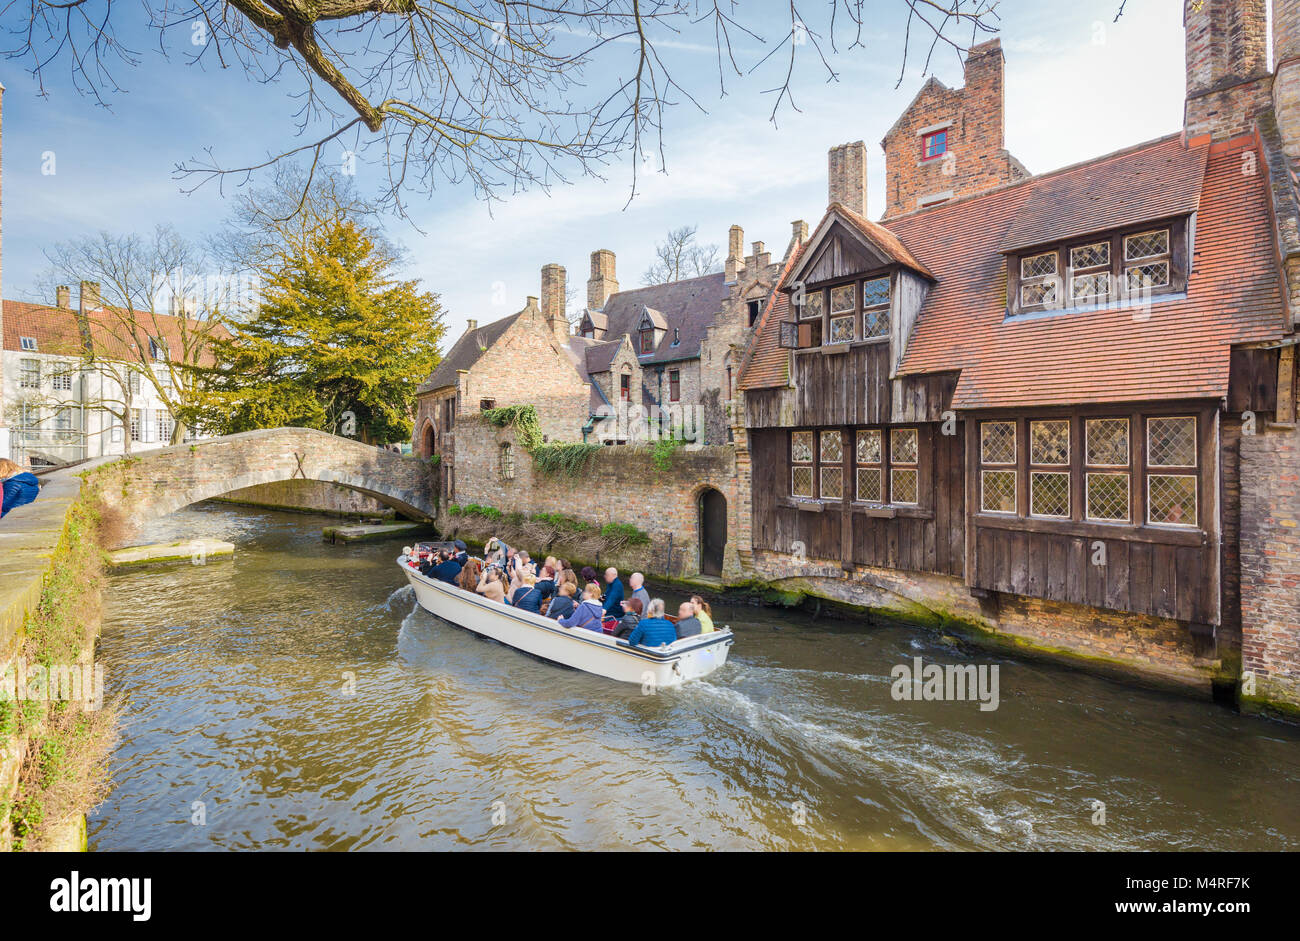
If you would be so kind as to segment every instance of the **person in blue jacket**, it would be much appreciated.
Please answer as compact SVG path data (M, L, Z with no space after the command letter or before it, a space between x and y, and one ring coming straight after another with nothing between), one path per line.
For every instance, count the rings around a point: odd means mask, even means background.
M621 618L624 613L622 602L624 598L624 591L617 568L611 567L605 570L605 580L609 587L604 602L604 612L606 617Z
M541 590L537 588L535 576L530 572L526 571L521 574L521 584L515 591L511 597L511 604L517 608L534 613L540 614L540 607L543 597Z
M438 553L438 562L428 574L432 577L454 586L458 587L457 579L461 571L461 567L449 553L444 550Z
M629 645L639 645L653 647L674 643L678 639L675 626L664 617L665 606L663 600L655 598L651 601L644 618L639 621L627 639Z
M7 459L0 459L0 478L3 478L3 504L0 508L0 516L7 514L11 509L34 501L39 494L40 486L39 480L16 463Z
M585 628L597 632L603 632L603 611L600 601L600 589L595 583L589 583L584 590L583 600L569 617L561 617L558 622L561 626Z

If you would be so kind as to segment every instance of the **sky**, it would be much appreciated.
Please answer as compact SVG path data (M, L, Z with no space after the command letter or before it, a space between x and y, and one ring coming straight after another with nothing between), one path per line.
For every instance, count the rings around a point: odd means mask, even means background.
M786 249L794 219L815 225L826 206L826 151L837 144L862 139L868 146L868 215L878 218L884 206L884 158L878 142L928 78L918 46L898 88L904 18L902 0L874 0L865 47L829 56L836 80L801 49L793 81L794 109L786 102L772 122L772 95L763 93L779 81L775 59L752 75L729 79L726 97L720 97L712 32L683 30L662 47L675 76L706 110L679 103L667 114L663 173L652 163L629 204L632 160L604 168L603 179L583 178L487 204L467 185L444 184L410 199L410 220L386 219L388 234L408 250L405 274L441 296L447 328L444 350L463 333L468 317L482 324L514 312L539 291L541 266L562 263L583 307L591 250L613 249L621 287L639 287L657 242L673 227L697 225L700 241L725 248L730 225L743 226L747 245L762 240L777 258ZM186 61L185 35L169 35L162 43L127 23L121 37L133 43L138 64L115 69L120 91L106 96L107 107L77 92L63 64L47 74L44 98L24 61L0 59L3 105L3 291L5 299L36 300L48 267L44 252L56 243L100 231L148 233L156 223L168 223L199 239L228 217L233 189L177 180L174 168L212 152L227 163L250 162L295 145L296 75L261 84L239 69ZM1032 173L1044 172L1177 131L1181 126L1184 82L1181 4L1168 0L1128 0L1118 23L1119 0L1002 0L997 7L1006 62L1006 145ZM951 88L963 84L957 53L940 47L930 71ZM749 17L780 32L785 4L744 0ZM355 168L358 188L379 184L383 168L363 159ZM753 41L737 41L741 61L753 63L767 51ZM586 78L594 89L619 64Z

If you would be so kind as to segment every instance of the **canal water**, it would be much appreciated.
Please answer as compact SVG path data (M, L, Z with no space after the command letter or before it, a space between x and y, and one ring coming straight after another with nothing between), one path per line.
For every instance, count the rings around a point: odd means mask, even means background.
M100 650L108 693L128 703L110 796L90 817L90 846L96 850L324 849L1077 849L1300 850L1300 736L1294 728L1237 715L1213 704L1130 687L1070 670L946 644L939 635L904 627L881 628L746 605L718 606L713 617L738 635L727 667L705 680L656 695L540 662L440 621L418 608L394 562L401 544L330 546L320 540L324 518L206 504L180 511L142 534L143 542L211 535L237 543L235 560L139 571L111 578ZM976 702L902 702L892 699L890 669L920 656L924 662L999 666L999 708L981 712Z

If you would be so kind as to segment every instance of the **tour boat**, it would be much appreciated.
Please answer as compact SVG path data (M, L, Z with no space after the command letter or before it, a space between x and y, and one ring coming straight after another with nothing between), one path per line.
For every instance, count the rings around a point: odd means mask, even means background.
M671 687L709 674L723 666L735 637L729 629L721 629L655 648L629 645L625 640L585 628L560 626L556 620L499 603L419 573L412 555L404 552L397 561L410 583L420 606L439 618L539 658L645 688Z

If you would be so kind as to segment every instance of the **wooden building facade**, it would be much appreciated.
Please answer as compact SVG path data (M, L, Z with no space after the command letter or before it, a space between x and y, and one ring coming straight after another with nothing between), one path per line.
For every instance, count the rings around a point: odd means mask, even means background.
M838 564L849 579L860 566L957 579L970 595L994 606L1005 595L1067 603L1088 611L1167 619L1185 627L1198 654L1240 644L1237 493L1239 437L1277 419L1280 358L1289 330L1262 180L1240 181L1242 160L1263 158L1255 137L1197 147L1173 136L1073 168L878 224L836 203L794 259L769 304L742 376L754 551Z

